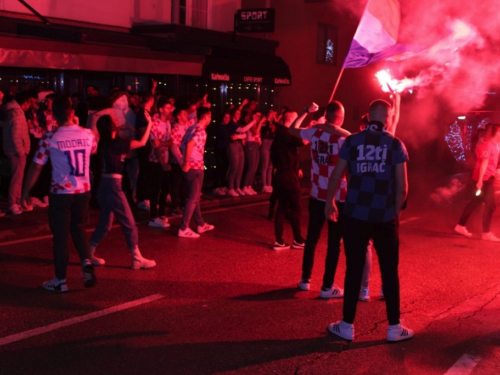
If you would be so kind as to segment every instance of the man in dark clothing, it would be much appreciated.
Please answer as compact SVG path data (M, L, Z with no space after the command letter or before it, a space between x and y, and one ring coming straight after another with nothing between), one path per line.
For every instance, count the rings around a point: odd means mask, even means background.
M290 248L290 244L285 243L283 239L283 230L285 217L288 209L290 213L290 220L294 237L292 248L299 249L304 249L304 240L301 234L300 220L301 218L301 211L299 175L300 168L298 154L298 147L304 145L303 141L295 137L289 133L288 129L297 117L297 113L289 111L284 113L283 118L283 125L280 124L276 125L275 138L271 150L271 158L273 166L276 170L274 178L274 187L277 191L278 201L278 206L275 218L275 232L276 240L273 246L273 250L282 250Z

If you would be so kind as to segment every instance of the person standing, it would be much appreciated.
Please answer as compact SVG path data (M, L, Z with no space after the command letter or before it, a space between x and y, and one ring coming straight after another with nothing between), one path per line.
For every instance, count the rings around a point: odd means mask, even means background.
M260 150L261 174L262 181L263 185L262 192L265 193L272 193L272 177L273 167L271 162L270 155L271 148L274 138L276 111L271 109L268 113L265 125L261 127L261 136L262 144Z
M28 155L30 151L30 144L29 129L25 114L31 106L30 97L27 93L21 92L14 98L10 96L5 98L5 109L7 113L7 118L3 130L3 150L9 161L11 169L11 179L9 187L8 209L11 214L15 215L19 215L23 213L21 205L21 198L23 183L23 179ZM25 207L29 210L30 205L26 203Z
M197 115L198 123L188 128L182 140L180 147L183 157L182 169L186 178L188 186L188 198L184 210L181 224L178 233L178 237L191 238L199 238L200 234L214 229L214 226L205 222L201 214L200 203L201 194L204 176L204 156L206 140L206 129L209 125L211 121L211 112L209 108L203 107L197 108ZM189 225L193 214L197 226L196 233L190 229Z
M292 228L294 240L291 246L296 249L304 249L305 244L301 232L301 194L299 180L301 174L298 155L298 147L303 146L303 141L290 134L288 129L297 117L297 112L287 111L283 115L283 124L277 124L275 132L275 138L271 150L271 157L272 163L276 171L274 178L274 187L278 202L277 211L275 217L275 241L273 245L273 250L282 250L289 249L290 245L283 240L284 223L287 212L290 211L290 221Z
M341 128L344 120L345 112L343 105L337 101L333 101L327 105L325 116L327 122L308 129L300 129L301 124L307 115L318 110L318 106L314 102L305 108L303 113L289 130L291 134L311 144L311 188L309 202L309 221L302 265L302 275L297 287L303 290L310 290L310 282L314 261L315 250L326 220L324 213L325 203L327 196L328 180L338 160L339 150L346 136L351 134L347 131ZM341 298L344 294L344 290L333 283L340 253L340 247L342 236L342 224L339 220L335 222L328 220L328 241L323 282L320 294L320 298ZM336 206L342 210L346 193L347 182L343 176L335 197Z
M189 127L188 114L187 110L183 108L177 108L174 112L173 116L175 120L171 135L172 144L170 148L171 181L171 185L170 189L171 193L171 215L181 216L183 213L183 208L187 199L187 184L181 168L182 162L182 155L180 149L179 149L184 135Z
M348 171L348 180L347 193L343 210L343 239L347 265L344 285L345 289L342 320L328 325L328 331L349 341L354 339L354 322L368 243L371 238L378 256L381 273L389 324L387 334L387 341L401 341L413 337L413 331L400 324L400 295L398 269L399 257L399 215L404 203L408 191L406 165L408 155L404 144L387 131L391 126L392 107L387 101L376 100L369 106L369 123L364 131L347 137L339 152L339 159L329 181L325 210L326 219L337 221L340 214L334 200L337 189L345 172Z
M227 151L230 139L229 136L227 126L231 120L231 116L229 112L224 112L221 122L217 123L215 131L216 137L214 153L216 165L216 187L213 192L217 195L224 196L227 194L228 189L226 188L227 184L227 177L229 162Z
M473 237L465 226L472 213L484 203L484 207L482 223L483 228L482 239L487 241L500 242L500 238L496 237L491 231L491 222L493 214L496 209L495 195L495 191L494 187L496 170L498 165L500 145L500 124L492 124L487 126L490 130L490 137L485 139L482 143L478 144L476 151L476 162L472 177L472 181L475 186L475 194L471 201L467 204L462 213L458 223L454 228L455 232L469 238Z
M90 249L85 230L88 214L90 195L89 163L91 154L96 152L97 146L94 135L89 129L85 129L75 124L74 119L74 112L69 97L55 98L53 105L53 115L60 127L54 131L46 133L40 141L39 148L27 173L22 196L23 202L29 198L29 193L41 172L43 166L50 159L52 163L52 183L49 198L49 224L53 237L53 249L55 272L55 277L42 285L44 289L56 292L68 292L66 274L69 257L68 241L70 234L81 261L84 286L91 287L95 284L96 280L90 258Z

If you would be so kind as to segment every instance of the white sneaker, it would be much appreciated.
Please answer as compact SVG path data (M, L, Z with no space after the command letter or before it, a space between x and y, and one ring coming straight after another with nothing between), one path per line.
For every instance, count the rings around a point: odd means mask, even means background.
M353 324L348 324L342 320L337 322L329 324L328 329L329 332L344 339L351 341L354 339L354 328Z
M387 341L395 342L400 341L406 340L411 338L415 335L414 334L413 330L409 329L410 328L405 327L400 323L401 324L393 325L389 325L387 331Z
M500 242L500 238L496 237L492 232L487 232L489 233L483 233L482 236L482 240L490 241L495 242Z
M9 210L12 215L19 215L23 213L23 209L22 211L21 206L16 204L10 207Z
M47 290L60 293L69 291L68 290L68 286L67 288L66 280L59 280L59 279L55 277L51 280L47 281L42 284L42 287Z
M171 225L160 218L158 217L154 219L152 219L150 220L148 226L152 227L161 228L167 228Z
M22 210L23 211L28 212L33 211L33 207L32 205L27 202L29 201L23 201L25 202L21 202L20 206Z
M167 217L165 216L160 216L159 219L161 220L165 223L169 223L169 221Z
M139 257L135 256L132 261L132 263L131 268L135 270L142 269L147 269L152 268L156 266L156 262L154 260L150 260L145 258L141 256Z
M257 195L258 193L258 192L254 190L251 186L249 186L249 190L252 194L253 195Z
M283 242L284 243L280 243L276 241L275 241L272 248L273 250L278 251L282 250L286 250L290 249L290 244Z
M92 246L91 244L90 249L90 255L91 253L90 260L92 265L96 266L100 266L105 265L105 261L103 258L99 258L95 256L96 246Z
M322 288L320 292L320 297L323 298L327 299L332 298L342 298L344 295L344 290L339 287L333 284L332 288L327 289L325 290Z
M237 191L236 192L241 196L242 196L246 195L244 191L239 188L235 190Z
M261 191L261 192L266 193L271 193L272 191L271 187L269 186L264 186Z
M197 226L197 230L196 230L198 234L204 233L205 232L210 231L214 229L214 225L211 225L207 223L206 223L201 226Z
M37 198L32 198L31 201L31 205L35 207L44 208L48 207L48 204L47 204L41 200Z
M465 226L460 226L462 225L457 224L454 229L455 232L469 238L472 237L472 233L468 232L468 231Z
M184 230L179 229L178 233L178 237L187 238L199 238L200 236L200 235L196 233L189 228L187 228Z
M359 300L365 302L366 302L370 301L369 288L364 288L362 287L359 294Z
M140 209L149 211L150 210L150 206L148 201L144 200L145 201L138 202L137 207Z
M310 289L310 280L308 279L301 279L298 284L298 288L304 291L309 291Z
M237 190L231 189L229 191L228 189L227 195L233 197L237 197L241 196L235 191Z

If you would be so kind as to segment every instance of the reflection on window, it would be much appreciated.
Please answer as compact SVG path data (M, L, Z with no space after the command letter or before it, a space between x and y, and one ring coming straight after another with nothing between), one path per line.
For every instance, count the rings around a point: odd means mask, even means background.
M318 24L317 52L317 63L336 65L337 63L337 52L336 48L337 42L337 28L334 26L322 24Z
M208 8L208 0L192 0L192 26L200 28L207 28Z

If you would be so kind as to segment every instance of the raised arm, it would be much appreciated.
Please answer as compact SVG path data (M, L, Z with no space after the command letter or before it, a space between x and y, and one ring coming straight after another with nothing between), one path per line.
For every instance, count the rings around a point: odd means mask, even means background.
M391 120L391 124L388 130L390 134L395 135L396 129L399 121L400 115L400 107L401 97L398 93L394 92L393 95L393 102L392 111L393 111Z
M311 113L315 112L320 108L317 104L313 102L309 106L305 107L301 115L297 117L288 130L294 136L298 138L301 138L300 134L301 130L301 126L304 120L310 112Z
M145 116L148 122L148 124L140 140L132 140L130 146L131 149L135 149L141 147L143 147L147 142L149 138L152 125L151 117L150 116L146 111Z

